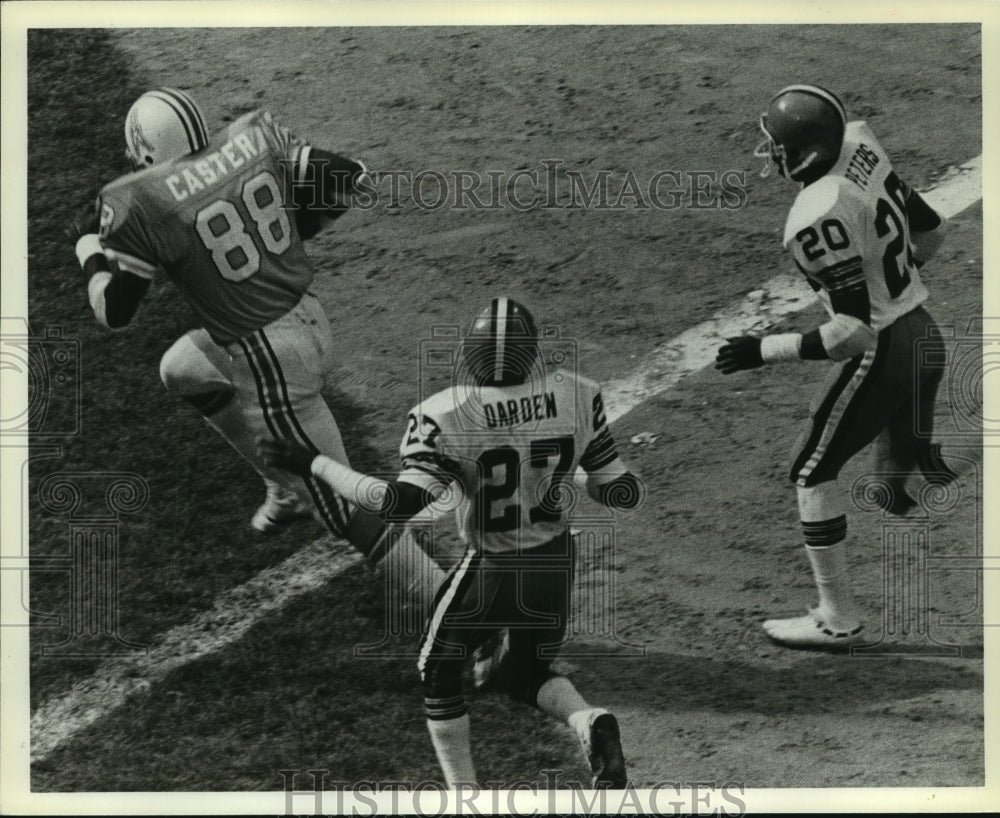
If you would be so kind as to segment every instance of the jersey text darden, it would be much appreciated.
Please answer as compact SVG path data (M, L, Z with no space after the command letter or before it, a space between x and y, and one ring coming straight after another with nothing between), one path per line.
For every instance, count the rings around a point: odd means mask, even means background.
M487 428L494 428L507 427L557 416L556 400L554 391L543 393L537 393L529 397L521 397L519 401L511 399L483 405Z
M258 144L254 145L248 133L239 133L232 139L222 145L218 151L207 154L205 158L191 163L190 167L184 167L180 173L168 175L164 180L175 200L179 202L221 180L253 158L259 155L267 146L262 130L255 126L254 131Z

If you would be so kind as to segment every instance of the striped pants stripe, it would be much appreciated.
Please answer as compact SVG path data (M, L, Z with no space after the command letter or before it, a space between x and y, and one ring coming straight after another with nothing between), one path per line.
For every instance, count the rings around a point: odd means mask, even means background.
M241 400L246 423L255 435L295 440L315 452L320 452L346 463L347 457L337 424L321 393L332 346L332 338L327 318L315 297L308 293L289 313L261 329L229 345L227 349L232 359L233 384ZM325 484L313 478L304 481L291 475L254 463L262 473L312 501L327 527L337 536L343 538L351 506Z
M797 443L790 471L790 479L802 488L834 480L848 460L881 435L886 436L885 449L891 452L896 467L904 470L912 467L922 449L929 447L934 405L943 373L944 346L937 335L935 322L921 306L880 331L876 348L839 365L832 374L814 402L809 423Z

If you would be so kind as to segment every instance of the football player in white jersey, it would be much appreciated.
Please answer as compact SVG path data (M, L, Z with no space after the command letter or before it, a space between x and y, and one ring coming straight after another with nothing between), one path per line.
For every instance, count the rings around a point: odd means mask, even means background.
M515 698L573 726L590 761L595 788L620 788L627 784L618 723L605 709L592 707L565 677L552 673L551 665L567 626L574 548L568 532L564 493L578 466L587 474L586 486L589 496L615 510L633 509L640 501L641 486L619 457L605 417L598 385L569 371L546 368L539 352L537 328L527 308L510 298L496 298L478 316L462 343L453 385L423 401L410 411L400 450L402 470L393 483L360 474L333 458L314 454L289 441L259 441L263 453L272 463L323 479L359 507L351 521L351 539L363 551L373 550L399 530L454 508L468 548L440 588L421 643L418 665L424 685L426 718L431 739L449 787L476 779L470 748L467 706L462 693L462 670L475 649L506 627L509 650L494 680Z
M841 649L863 640L863 624L846 571L845 544L848 520L837 478L845 462L874 441L876 472L891 475L884 508L892 514L903 514L916 504L906 489L907 478L918 469L930 480L948 482L956 477L944 463L928 429L916 430L917 418L930 420L943 370L944 350L934 322L922 305L928 295L918 269L934 255L942 240L946 221L896 174L890 159L865 122L849 120L839 97L816 85L792 85L776 93L760 121L765 138L754 155L765 159L764 177L774 165L781 175L802 186L787 217L783 243L827 310L830 319L811 332L732 338L718 351L716 368L727 374L781 360L827 360L838 362L815 401L793 458L790 479L796 484L806 549L819 595L819 604L805 616L765 621L764 630L774 642L795 647Z
M333 532L342 535L349 508L318 481L306 481L266 466L256 454L255 438L266 433L296 436L305 446L345 456L339 429L320 392L334 346L327 318L310 288L315 271L302 242L318 232L324 219L336 218L346 210L366 171L361 163L313 147L291 135L265 111L253 111L210 136L200 107L182 90L163 88L144 93L132 106L125 120L126 153L135 171L104 186L90 222L78 227L77 255L89 278L88 295L99 323L117 330L130 322L153 278L164 273L177 284L202 326L174 342L161 359L160 374L165 387L189 401L222 436L260 472L267 487L267 497L252 519L252 528L266 533L315 510Z

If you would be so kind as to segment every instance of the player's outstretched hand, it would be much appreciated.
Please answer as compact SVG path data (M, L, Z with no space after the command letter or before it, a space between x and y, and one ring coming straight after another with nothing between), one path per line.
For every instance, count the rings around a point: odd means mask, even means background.
M725 374L730 374L737 371L761 367L764 363L761 353L761 339L756 337L744 336L730 338L718 351L716 359L715 368Z
M99 219L96 202L92 200L91 202L78 210L70 224L66 227L65 232L67 236L74 245L83 235L99 233Z
M313 452L298 442L285 439L275 440L258 437L257 444L258 453L267 465L286 470L308 479L311 473L311 465L315 456Z

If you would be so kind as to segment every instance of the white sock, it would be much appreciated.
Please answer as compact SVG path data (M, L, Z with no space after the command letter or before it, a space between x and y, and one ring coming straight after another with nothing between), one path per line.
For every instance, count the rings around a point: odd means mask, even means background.
M565 723L570 723L573 714L579 711L589 711L590 705L582 697L568 678L561 676L552 676L539 688L536 699L538 708L547 714Z
M839 623L856 622L859 617L854 601L852 591L847 574L845 542L841 541L833 545L818 547L806 545L806 550L819 594L819 611Z
M432 743L448 787L452 788L461 783L475 784L476 775L471 756L470 733L470 721L467 713L457 718L444 720L427 719L427 723Z

